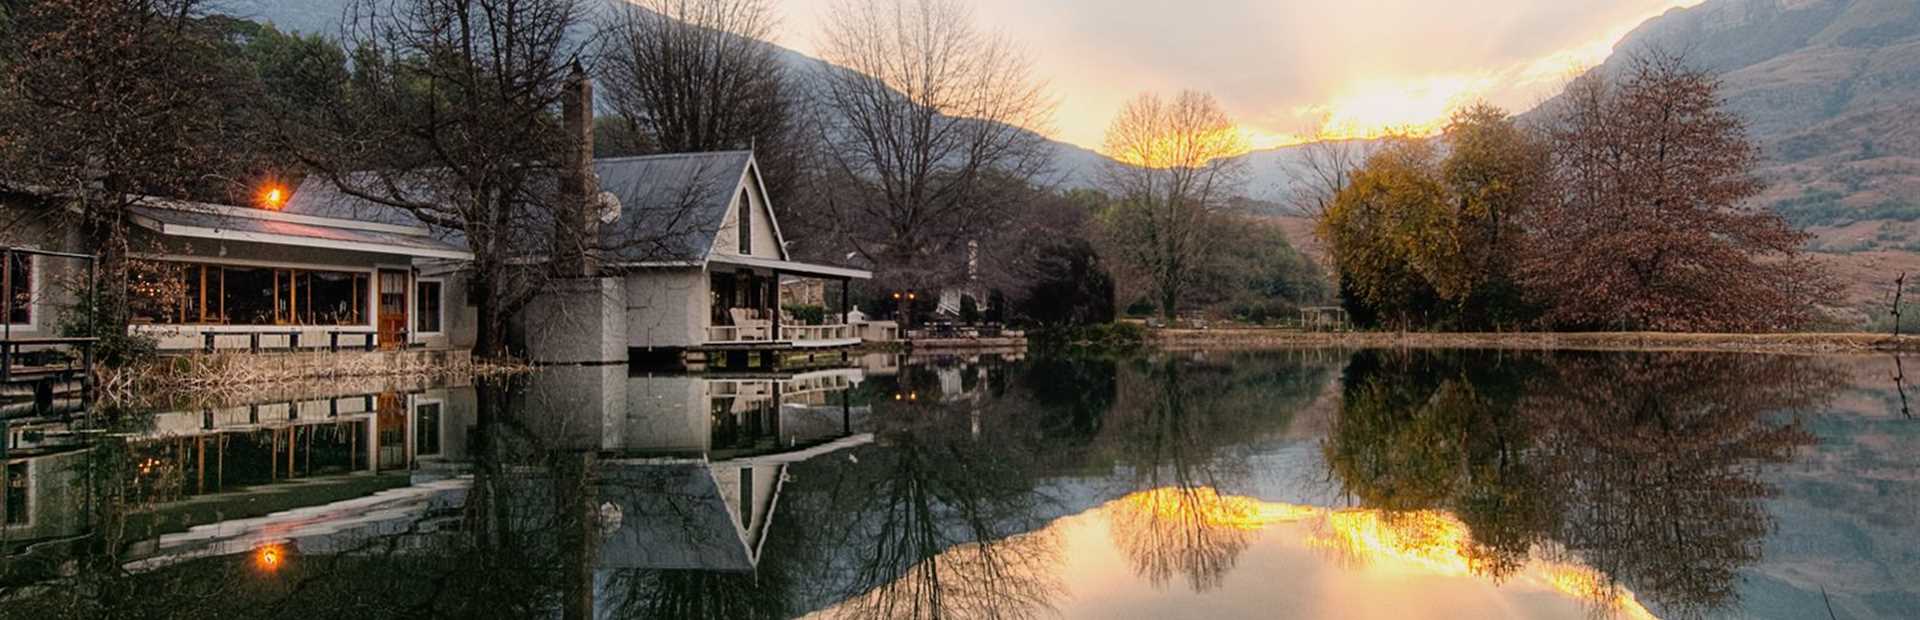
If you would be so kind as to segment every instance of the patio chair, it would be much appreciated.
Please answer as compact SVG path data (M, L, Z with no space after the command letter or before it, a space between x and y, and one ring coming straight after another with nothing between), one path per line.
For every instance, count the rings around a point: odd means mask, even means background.
M728 311L737 330L737 337L742 340L770 340L771 321L755 318L752 309L734 308Z

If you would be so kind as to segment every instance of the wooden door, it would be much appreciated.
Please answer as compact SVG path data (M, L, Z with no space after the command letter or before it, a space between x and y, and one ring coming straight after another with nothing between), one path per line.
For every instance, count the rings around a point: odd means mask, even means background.
M408 321L408 291L409 273L405 271L381 269L378 275L378 286L379 338L382 348L400 348L406 345Z

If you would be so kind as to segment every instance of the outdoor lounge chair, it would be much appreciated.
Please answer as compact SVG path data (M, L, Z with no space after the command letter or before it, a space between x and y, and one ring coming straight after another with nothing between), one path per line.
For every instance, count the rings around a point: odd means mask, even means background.
M741 340L770 340L771 321L763 319L753 318L753 310L741 308L731 308L729 313L737 332L737 338Z

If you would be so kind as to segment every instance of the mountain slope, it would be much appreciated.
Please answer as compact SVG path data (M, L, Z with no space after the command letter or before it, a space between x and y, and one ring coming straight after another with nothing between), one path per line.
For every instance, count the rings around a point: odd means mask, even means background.
M1920 3L1913 0L1710 0L1689 9L1676 9L1642 24L1619 44L1601 71L1619 68L1636 52L1654 48L1685 52L1689 60L1720 75L1728 106L1746 119L1751 136L1761 145L1763 159L1757 172L1768 186L1758 201L1814 235L1811 246L1844 287L1841 320L1862 320L1885 305L1894 277L1904 271L1920 271Z
M1763 146L1762 176L1770 185L1762 200L1795 223L1820 233L1822 249L1841 250L1906 247L1917 231L1912 224L1920 218L1920 117L1920 4L1911 0L1712 0L1696 7L1672 11L1644 24L1626 38L1603 70L1619 66L1633 52L1655 47L1686 52L1690 61L1721 74L1728 104L1748 121L1751 134ZM1861 222L1873 222L1873 238L1861 238Z

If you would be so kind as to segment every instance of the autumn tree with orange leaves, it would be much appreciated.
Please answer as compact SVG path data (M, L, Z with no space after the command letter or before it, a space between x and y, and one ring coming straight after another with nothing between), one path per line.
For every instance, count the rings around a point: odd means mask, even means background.
M1637 57L1615 77L1593 74L1574 83L1550 113L1545 132L1552 145L1557 189L1534 228L1522 270L1525 284L1549 304L1546 320L1556 327L1581 329L1746 332L1792 329L1815 318L1814 303L1832 293L1831 281L1800 250L1808 236L1791 228L1781 217L1750 202L1763 188L1751 172L1759 152L1738 116L1725 107L1716 77L1689 66L1680 55L1655 52Z

